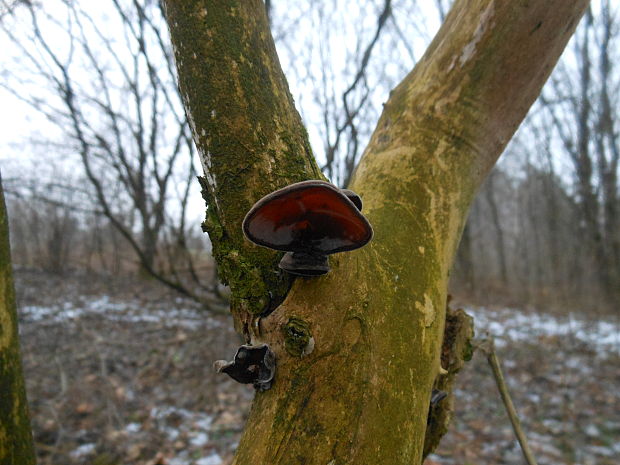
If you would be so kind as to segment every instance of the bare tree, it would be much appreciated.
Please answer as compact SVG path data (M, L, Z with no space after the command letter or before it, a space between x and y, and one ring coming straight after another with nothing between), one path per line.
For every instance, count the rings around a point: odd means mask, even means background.
M508 271L506 259L506 247L504 237L504 228L501 223L498 203L496 199L497 186L496 185L496 179L498 176L498 171L492 171L487 180L487 189L485 189L485 198L488 204L494 232L495 232L496 244L495 250L497 254L498 258L500 279L503 285L507 287L508 281Z
M31 6L32 4L31 0L0 0L0 21L6 16L12 14L16 8L22 5L27 5Z
M412 47L411 36L417 36L419 43L428 43L433 33L423 29L430 15L415 2L376 1L370 0L348 4L330 0L323 0L315 2L303 2L292 8L279 8L277 3L272 5L272 31L285 67L294 77L295 95L316 147L318 160L323 173L337 185L346 186L372 132L372 121L376 120L391 89L408 71L424 49Z
M620 52L618 37L618 11L609 1L593 5L551 79L534 110L524 122L497 173L484 184L473 207L461 246L476 250L473 259L464 252L459 255L454 282L456 292L470 285L461 271L466 268L475 273L481 287L488 290L478 298L508 299L513 303L615 309L618 301L617 288L619 267L615 252L620 226L617 222L618 188L618 166L617 151L619 124L617 116L610 109L619 101L620 77L613 66L614 58ZM503 283L495 286L499 274ZM488 247L489 240L496 243L494 247Z
M563 63L560 72L552 81L542 100L553 121L565 152L574 165L576 191L580 207L581 233L585 240L585 244L595 260L598 279L603 290L610 297L618 299L618 283L620 275L620 261L618 257L618 238L620 227L617 214L618 202L618 166L620 154L618 138L620 123L616 112L612 112L613 102L620 102L619 76L611 72L614 54L619 50L618 20L619 10L608 1L602 1L597 15L589 8L586 22L579 31L575 42L574 55L577 73L572 72L570 63Z
M57 127L59 141L55 143L55 152L83 171L92 211L105 216L131 247L143 271L170 287L195 299L208 303L212 287L207 271L197 269L194 261L197 253L186 248L188 229L196 225L188 222L190 191L195 188L194 147L175 83L172 56L159 3L151 0L128 2L112 0L105 14L83 3L59 1L36 10L30 5L20 13L28 13L30 26L27 34L5 21L2 28L19 52L18 62L3 85L48 118ZM30 78L44 89L32 85L27 93L15 83ZM39 159L53 159L53 153L38 154ZM108 27L116 28L114 34L109 34Z

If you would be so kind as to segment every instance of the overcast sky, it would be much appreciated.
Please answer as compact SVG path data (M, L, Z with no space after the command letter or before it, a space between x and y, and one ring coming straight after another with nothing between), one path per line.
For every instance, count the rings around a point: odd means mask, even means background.
M336 9L329 10L329 22L320 8L312 8L308 13L305 2L274 2L275 12L274 27L279 55L297 105L306 122L314 150L320 162L324 159L322 132L323 115L317 83L325 69L332 80L329 88L337 97L346 89L359 65L360 52L370 40L376 28L376 23L382 2L368 4L335 0ZM369 85L372 89L370 111L364 123L371 130L390 90L419 58L439 26L439 19L433 2L415 2L407 1L394 1L394 16L388 26L407 37L407 41L394 42L393 34L383 36L373 51L373 57L390 58L386 60L375 60L382 68L369 71ZM3 110L0 115L0 160L3 170L9 173L24 163L34 153L45 149L29 144L32 139L59 139L59 130L41 115L5 90L0 87L0 104ZM14 47L4 34L0 34L0 45L5 52L0 55L0 61L3 72L1 78L5 84L7 72L15 69L20 58ZM106 10L107 2L82 2L102 22L111 37L121 34L119 26ZM66 36L59 34L53 44L58 51L68 47ZM17 28L29 29L28 15L22 10ZM46 0L42 5L52 11L55 0ZM22 92L21 83L12 80L13 90ZM24 94L33 90L31 85L23 83ZM558 159L560 172L563 162ZM361 142L365 146L365 134ZM329 60L325 64L325 54Z

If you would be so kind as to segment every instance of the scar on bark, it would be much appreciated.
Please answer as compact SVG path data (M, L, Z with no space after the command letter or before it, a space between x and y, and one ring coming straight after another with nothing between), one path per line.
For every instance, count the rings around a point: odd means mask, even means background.
M474 348L472 343L474 335L474 327L473 318L462 309L453 309L449 307L449 298L446 310L446 319L441 354L441 365L443 369L435 381L433 389L447 393L447 397L438 402L431 403L428 416L428 420L423 453L424 458L436 449L442 437L446 434L454 409L454 396L453 391L457 373L461 370L465 363L471 360Z

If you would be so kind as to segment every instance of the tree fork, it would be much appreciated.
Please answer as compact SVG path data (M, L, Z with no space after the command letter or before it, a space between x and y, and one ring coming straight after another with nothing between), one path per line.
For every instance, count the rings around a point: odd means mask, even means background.
M166 0L167 17L175 49L180 85L205 170L206 223L222 273L233 290L232 309L239 327L251 342L267 342L276 355L279 369L272 389L256 396L234 463L238 465L314 464L329 465L384 463L399 465L421 463L431 390L437 376L443 335L448 275L471 200L537 96L587 6L587 0L456 0L439 32L413 71L393 90L350 185L364 199L364 212L376 231L372 243L363 249L330 257L332 272L321 278L295 280L287 295L289 279L277 270L278 255L244 243L240 226L244 214L259 197L291 182L320 176L278 64L262 1ZM307 329L304 340L313 341L300 351L286 330L291 321ZM276 306L284 295L286 299L266 318L257 317L275 298Z

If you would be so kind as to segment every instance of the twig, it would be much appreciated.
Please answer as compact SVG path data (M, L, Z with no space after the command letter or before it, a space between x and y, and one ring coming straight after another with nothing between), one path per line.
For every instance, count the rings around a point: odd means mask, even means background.
M517 413L508 390L495 349L494 339L490 337L479 347L485 354L491 369L502 400L525 459L527 465L538 465L535 459L524 432L521 426L520 420Z

